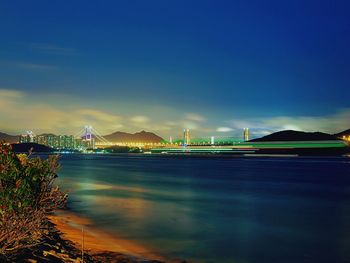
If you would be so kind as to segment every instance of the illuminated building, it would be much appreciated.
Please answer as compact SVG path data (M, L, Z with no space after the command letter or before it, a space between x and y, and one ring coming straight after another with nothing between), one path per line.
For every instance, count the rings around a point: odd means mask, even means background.
M37 141L36 137L32 131L27 131L26 134L20 135L19 138L19 143L36 143Z
M215 143L215 141L214 136L211 136L211 145L214 145Z
M245 141L249 141L249 128L244 128L243 131L243 140Z
M56 135L52 134L42 134L37 136L37 143L41 144L54 148L58 148L58 139Z
M84 148L83 145L83 140L80 138L77 139L76 138L74 144L75 142L75 149L80 149Z
M59 135L58 137L57 135L58 141L57 145L58 144L57 148L60 149L74 149L75 147L75 141L74 136L70 135Z
M347 135L343 135L342 137L342 141L343 140L350 142L350 135L346 136Z
M190 144L190 134L189 136L190 130L188 129L184 129L184 146L186 146Z
M62 150L77 150L96 149L96 139L102 142L103 145L113 145L104 138L90 125L86 125L82 130L79 135L75 135L77 136L69 135L42 134L37 136L31 131L27 131L26 134L19 136L19 143L36 143L48 146L55 149ZM101 145L101 143L97 143L97 145Z
M89 141L88 141L83 138L77 138L79 139L74 139L74 149L79 150L87 149L89 148L93 148L97 147L95 145L95 140L93 139Z
M36 143L48 146L57 149L68 149L72 150L77 148L77 139L75 139L73 135L61 135L47 134L43 134L36 136L31 132L27 132L27 134L23 135L21 135L19 139L19 143Z

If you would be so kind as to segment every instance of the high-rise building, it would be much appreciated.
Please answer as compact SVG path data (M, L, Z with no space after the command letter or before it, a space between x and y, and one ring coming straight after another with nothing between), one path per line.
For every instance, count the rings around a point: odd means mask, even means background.
M63 149L74 149L75 147L75 140L73 135L59 135L58 137L57 135L58 143L58 147L56 148Z
M214 136L211 136L211 145L214 145L215 144L215 140Z
M37 138L36 137L32 131L27 131L26 134L20 135L19 138L19 143L35 143L37 142Z
M25 133L24 135L20 135L19 138L19 143L28 143L29 142L29 138Z
M77 149L77 144L76 140L73 135L61 135L47 134L43 134L36 136L31 132L27 132L27 134L21 135L19 138L19 142L22 143L27 143L32 142L37 143L51 147L57 149L69 149L67 150ZM86 146L81 143L78 145L81 145L84 149L84 146ZM94 143L89 141L89 148L91 143ZM80 141L82 141L81 138Z
M188 129L184 129L184 145L186 146L190 144L190 130Z
M41 134L36 137L37 139L37 143L41 144L54 148L58 148L58 140L56 135L52 134Z
M243 140L245 141L249 141L249 128L244 128L243 131Z
M95 142L93 138L93 141L88 141L82 138L77 138L79 139L75 139L75 149L80 150L91 148L94 148L95 146Z

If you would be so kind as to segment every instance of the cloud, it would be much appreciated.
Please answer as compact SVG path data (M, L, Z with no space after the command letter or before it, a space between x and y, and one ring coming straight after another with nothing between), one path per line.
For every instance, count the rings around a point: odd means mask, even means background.
M144 124L149 122L149 118L146 116L141 115L137 115L137 116L132 117L130 120L135 123L138 124Z
M233 129L229 127L219 127L215 130L218 132L229 132L233 131Z
M158 119L156 121L145 115L138 115L136 110L132 116L119 114L124 110L124 107L103 110L90 101L79 100L76 104L77 99L63 95L58 99L59 103L49 103L55 99L49 94L37 94L14 90L7 88L0 88L0 131L16 134L29 130L36 132L51 132L65 134L75 134L86 125L91 125L104 135L119 130L134 132L144 129L158 133L165 137L171 134L174 138L181 135L184 128L190 129L194 136L215 135L215 133L229 133L229 136L241 136L242 128L249 127L252 137L259 137L280 130L288 129L310 131L318 131L332 133L336 133L350 128L350 108L342 109L335 113L324 116L283 116L256 118L235 119L226 122L220 126L210 126L214 123L202 122L205 118L197 114L184 114L175 110L165 112L160 111L159 115L144 111L148 115ZM175 116L180 116L179 120Z
M96 120L104 121L109 123L113 123L118 122L121 118L120 116L112 114L107 113L99 110L87 108L83 109L80 109L75 112L85 119Z
M23 95L23 93L19 91L6 89L0 89L0 98L21 98Z
M177 122L173 121L165 121L164 124L168 126L176 126L179 124Z
M44 102L51 98L50 94L46 94L39 97L35 94L6 89L0 89L0 130L12 134L19 134L28 130L32 130L36 133L50 132L58 134L76 134L86 125L91 125L102 134L108 134L123 129L123 131L134 132L144 129L158 133L167 132L171 130L178 130L169 124L175 125L176 122L164 124L162 121L156 122L152 122L146 115L135 115L130 118L128 116L124 116L93 107L83 107L84 101L76 105L66 101L64 96L60 97L61 104L52 104ZM181 128L177 129L181 132Z
M111 131L116 131L121 129L125 126L124 125L120 123L118 124L113 124L110 128L113 130Z
M93 105L97 105L89 101L79 100L78 104L76 99L70 96L61 95L57 98L52 94L48 93L42 94L29 93L7 89L0 89L0 131L6 132L12 134L19 134L27 130L31 130L38 134L46 132L50 132L58 134L76 134L86 125L91 125L102 134L108 134L120 130L128 132L136 132L142 130L151 131L163 136L167 136L171 134L174 136L181 136L183 127L193 130L198 128L198 122L187 120L174 120L168 119L168 114L164 119L155 121L151 120L148 116L135 114L131 116L118 114L118 109L114 108L113 111L107 111ZM201 133L203 129L198 129ZM57 101L52 104L51 101ZM120 110L125 110L121 107Z
M326 116L307 116L295 117L285 116L273 118L268 118L261 121L266 127L270 127L272 129L291 129L307 131L319 131L323 132L334 133L350 128L350 109L344 109L334 114Z
M235 120L228 121L227 124L234 129L241 129L254 126L255 128L257 125L257 123L260 123L260 120L254 119L243 119L245 120L237 119L233 119Z
M71 55L75 54L77 50L73 48L71 48L63 47L51 44L41 43L33 43L32 45L31 43L31 48L47 53L63 55Z
M6 115L10 114L10 109L15 107L12 105L16 102L21 101L21 99L24 95L22 92L13 90L5 89L0 89L0 113L0 123L3 121L1 117L8 116Z
M32 130L37 133L44 132L49 132L67 134L76 134L84 125L88 124L93 126L102 132L112 132L114 128L118 127L118 128L122 127L121 116L92 108L71 108L59 107L39 102L35 97L16 91L10 91L1 89L0 92L0 130L9 132L13 134L18 134L26 130Z
M180 123L183 128L191 129L189 130L195 130L200 129L200 127L197 122L192 121L188 121L187 120L180 122Z
M22 62L13 63L15 64L15 66L25 69L36 70L49 70L56 69L57 67L50 65L43 64L27 63Z
M201 122L205 120L205 117L202 116L198 114L194 113L188 113L185 115L185 119L193 121Z
M246 127L250 127L251 131L258 135L265 135L269 132L270 133L281 130L295 130L312 132L316 131L325 132L333 134L350 128L350 108L346 108L337 111L336 113L323 116L283 116L260 118L253 118L242 120L234 120L227 122L232 127L239 129Z

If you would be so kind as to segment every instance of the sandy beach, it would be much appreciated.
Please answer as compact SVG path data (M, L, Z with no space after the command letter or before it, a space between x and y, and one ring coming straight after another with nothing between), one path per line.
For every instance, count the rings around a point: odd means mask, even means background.
M50 221L55 224L57 229L62 233L62 238L73 242L80 251L83 247L86 253L92 254L96 254L108 252L112 252L129 256L132 258L138 259L157 260L165 262L172 262L160 255L154 253L142 246L133 242L108 233L97 228L93 224L89 219L80 216L68 210L59 210L49 217Z

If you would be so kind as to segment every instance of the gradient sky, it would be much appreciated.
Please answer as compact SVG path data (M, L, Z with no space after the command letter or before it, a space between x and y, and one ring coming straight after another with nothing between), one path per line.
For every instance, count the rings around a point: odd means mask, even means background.
M350 127L350 1L296 1L263 1L251 0L233 1L56 1L0 1L0 131L17 134L29 129L37 133L48 132L75 134L85 124L90 124L104 134L118 130L134 132L144 129L156 132L163 136L180 136L182 128L189 127L196 136L220 135L225 136L240 135L242 128L249 127L257 136L281 129L301 129L311 131L337 132Z

